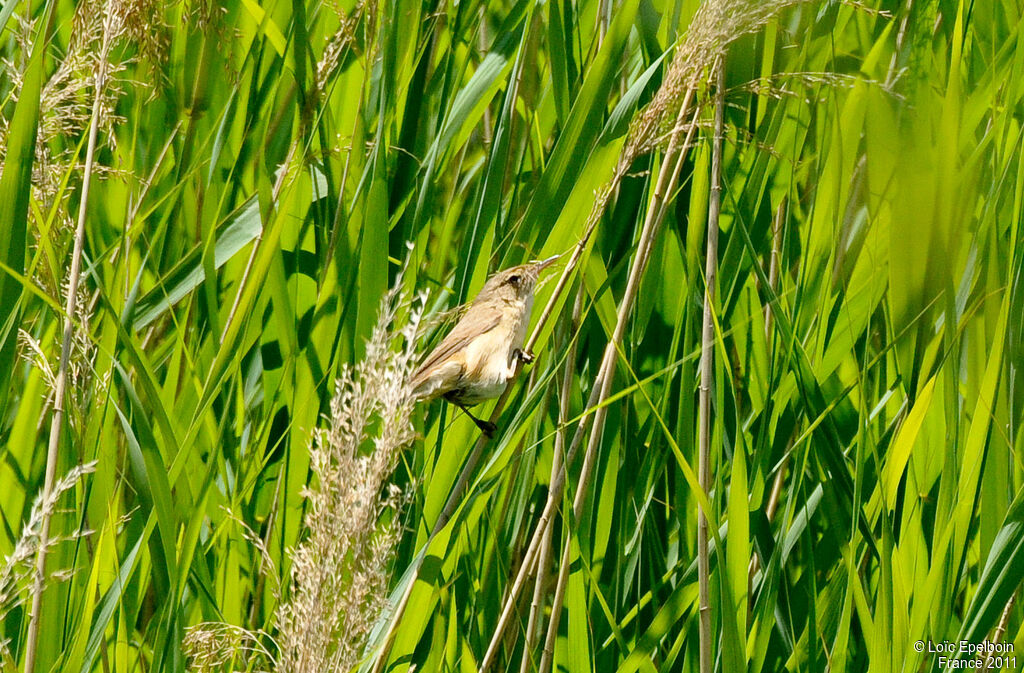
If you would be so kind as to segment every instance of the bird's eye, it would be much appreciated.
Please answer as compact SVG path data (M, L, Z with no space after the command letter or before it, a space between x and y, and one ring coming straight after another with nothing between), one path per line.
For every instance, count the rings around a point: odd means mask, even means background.
M517 274L509 277L508 280L509 283L515 285L519 285L519 284L521 280L521 276Z

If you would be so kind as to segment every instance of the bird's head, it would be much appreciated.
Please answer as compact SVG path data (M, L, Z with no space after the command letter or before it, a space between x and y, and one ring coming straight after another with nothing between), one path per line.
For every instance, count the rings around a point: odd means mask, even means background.
M476 303L498 299L506 301L522 301L532 297L540 273L561 257L557 255L544 260L532 262L502 270L490 276L474 302Z

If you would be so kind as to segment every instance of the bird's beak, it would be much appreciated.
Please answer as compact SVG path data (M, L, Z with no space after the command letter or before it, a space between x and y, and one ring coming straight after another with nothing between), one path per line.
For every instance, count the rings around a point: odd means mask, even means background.
M543 260L539 261L533 263L536 270L538 274L542 271L550 266L555 262L560 259L561 255L562 254L558 254Z

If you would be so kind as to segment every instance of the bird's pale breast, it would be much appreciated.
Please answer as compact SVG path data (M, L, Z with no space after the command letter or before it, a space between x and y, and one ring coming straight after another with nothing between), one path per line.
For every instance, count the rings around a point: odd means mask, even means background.
M503 392L509 377L509 363L508 346L510 342L509 325L503 321L496 328L472 340L466 347L463 353L464 357L465 371L460 381L459 402L470 406L498 396Z
M495 328L475 338L466 346L463 354L465 370L460 380L459 391L455 391L455 400L469 406L497 397L503 392L509 380L515 372L515 351L521 348L525 337L530 307L528 301L525 306L510 307L505 316Z

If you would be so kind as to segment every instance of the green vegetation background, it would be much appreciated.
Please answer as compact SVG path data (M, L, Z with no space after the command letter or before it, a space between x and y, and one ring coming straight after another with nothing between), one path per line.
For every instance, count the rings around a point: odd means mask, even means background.
M696 0L245 1L193 2L118 4L133 17L111 49L112 79L101 94L95 176L87 202L81 289L57 474L97 461L59 503L48 567L71 575L51 580L44 595L38 671L179 671L189 666L181 646L187 627L209 620L273 632L276 597L238 518L264 538L275 576L287 583L290 549L300 542L312 434L323 422L339 371L359 359L385 292L410 254L404 286L430 290L432 312L466 302L494 269L569 250L581 238L597 192L611 181L630 128L656 93L699 4ZM1024 22L1015 1L798 2L747 35L725 36L726 102L712 421L711 608L717 671L930 671L935 657L915 652L914 642L994 638L1014 643L1024 665L1023 609L1013 603L1024 572L1023 437ZM580 517L570 515L578 463L553 530L553 572L568 539L570 569L553 661L559 671L697 671L696 496L686 477L697 465L697 399L713 98L706 67L694 90L697 127L618 353L612 399ZM0 206L0 555L12 556L43 485L66 286L95 92L91 85L107 2L8 0L0 10L2 165ZM452 520L433 541L386 660L390 671L475 671L546 496L556 434L579 421L610 333L663 154L657 141L628 166L535 349L537 361L519 381ZM479 433L468 419L436 402L417 414L418 439L405 451L394 480L412 488L391 573L396 598ZM0 630L12 671L23 662L30 584L25 559L11 571ZM532 584L499 645L498 670L520 668ZM724 12L750 12L753 2L717 2ZM559 392L569 401L559 425Z

